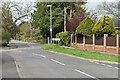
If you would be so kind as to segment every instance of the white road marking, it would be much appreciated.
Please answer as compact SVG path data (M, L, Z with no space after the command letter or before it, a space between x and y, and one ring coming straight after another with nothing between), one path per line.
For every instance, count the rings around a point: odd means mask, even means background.
M100 64L103 65L107 65L105 64Z
M85 60L92 62L92 61L95 62L95 61L98 62L107 63L114 64L118 64L118 62L105 61L92 59L89 59L81 57L74 56L62 53L51 51L47 51L55 54L58 54L68 56L80 59Z
M118 67L114 67L116 69L120 69Z
M94 79L96 78L86 73L76 69L74 70L85 75L91 78L95 78Z
M44 58L46 58L46 56L42 55L38 55Z
M107 65L109 67L113 67L111 65Z
M62 63L53 59L50 59L53 61L64 66L66 65Z
M38 54L32 53L33 55L37 55Z
M32 52L33 55L40 56L44 58L46 58L46 56L33 53Z
M16 61L14 61L16 68L20 78L23 78L22 73L21 73Z

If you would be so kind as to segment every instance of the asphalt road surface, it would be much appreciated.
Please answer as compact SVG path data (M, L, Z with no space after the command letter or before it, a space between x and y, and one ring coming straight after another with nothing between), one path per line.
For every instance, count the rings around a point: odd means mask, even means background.
M19 48L7 50L2 50L3 63L2 67L2 77L7 78L76 78L83 79L83 80L88 78L89 79L93 80L97 80L110 78L112 79L110 80L114 80L114 78L118 78L119 74L118 73L119 67L118 69L118 64L114 64L102 63L93 61L89 61L76 58L70 57L71 56L67 56L60 54L54 53L42 50L41 51L42 44L32 43L27 43L20 41L12 40L11 43L14 43L19 46L17 47Z

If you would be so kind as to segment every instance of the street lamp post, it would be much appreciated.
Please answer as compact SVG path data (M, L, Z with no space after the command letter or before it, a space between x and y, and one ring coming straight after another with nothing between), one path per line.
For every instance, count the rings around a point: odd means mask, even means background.
M50 7L50 41L52 44L52 5L47 5L47 7Z

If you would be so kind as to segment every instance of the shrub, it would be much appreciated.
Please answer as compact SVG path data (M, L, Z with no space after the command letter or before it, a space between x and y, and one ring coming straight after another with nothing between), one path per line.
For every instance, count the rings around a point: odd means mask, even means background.
M56 33L56 38L60 38L59 45L70 46L70 36L69 32L65 31L67 32L61 32L57 34Z
M0 39L2 43L8 43L10 41L11 35L9 32L5 32L1 31L3 32L0 34Z
M92 34L92 29L94 25L96 22L95 20L88 17L84 19L79 25L76 30L76 34L82 34L82 35L90 37Z
M20 40L24 40L25 39L25 35L23 33L19 38Z
M47 43L47 39L43 38L41 40L40 38L40 43L43 44Z
M32 40L37 40L37 37L32 37Z
M0 31L0 46L7 46L10 40L11 36L12 35L8 32L5 32L1 30Z
M0 46L5 47L3 46L8 46L8 43L3 43L1 44L0 45Z
M94 26L92 30L92 31L95 35L99 37L99 36L103 36L104 34L108 34L110 36L115 36L116 34L116 32L114 24L112 20L108 15L105 15L102 17L101 18Z

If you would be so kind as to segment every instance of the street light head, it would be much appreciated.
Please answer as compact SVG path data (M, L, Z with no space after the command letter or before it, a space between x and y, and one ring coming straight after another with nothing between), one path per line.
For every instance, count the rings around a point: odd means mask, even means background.
M47 5L47 7L51 7L53 5Z

